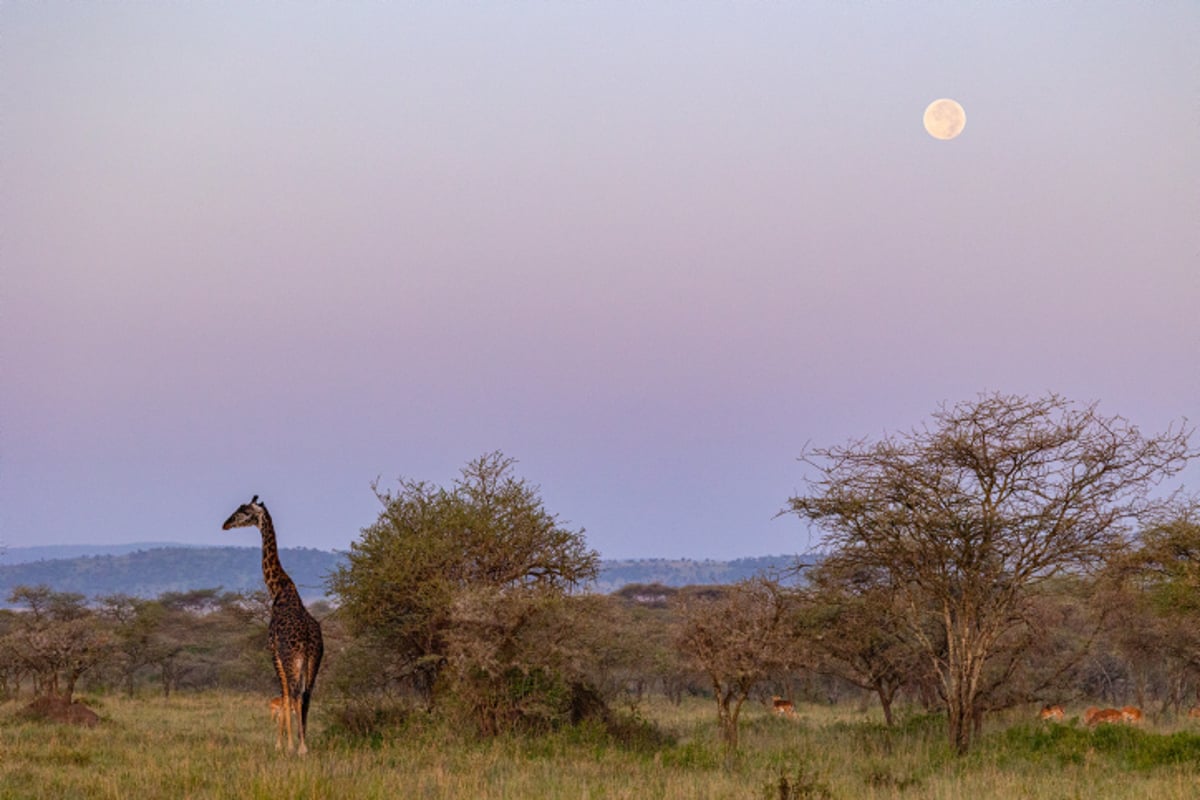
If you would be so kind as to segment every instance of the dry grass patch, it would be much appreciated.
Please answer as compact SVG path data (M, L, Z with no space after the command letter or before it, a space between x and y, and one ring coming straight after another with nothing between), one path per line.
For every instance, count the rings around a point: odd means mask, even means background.
M713 704L697 700L677 706L655 701L639 709L662 738L630 743L594 725L537 737L510 736L480 741L420 717L376 736L357 738L340 733L319 707L313 712L311 752L303 758L274 751L274 730L262 697L215 693L159 699L91 698L102 721L94 728L31 722L20 715L20 704L0 706L0 798L384 798L600 800L660 798L664 800L883 798L995 799L1092 797L1167 800L1193 798L1200 783L1200 735L1187 729L1165 733L1118 727L1092 732L1078 726L1017 725L989 732L967 758L951 756L941 719L911 715L896 730L884 727L876 714L845 708L801 706L795 721L753 707L745 712L741 756L734 768L724 769Z

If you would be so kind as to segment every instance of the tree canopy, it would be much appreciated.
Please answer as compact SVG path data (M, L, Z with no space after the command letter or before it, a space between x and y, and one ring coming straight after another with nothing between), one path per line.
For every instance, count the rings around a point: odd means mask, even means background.
M1158 436L1146 436L1122 417L1101 415L1094 404L1080 407L1056 395L1037 398L991 394L935 412L930 423L906 433L813 451L802 459L815 471L806 492L791 498L788 509L822 529L830 558L844 565L883 573L905 601L907 625L937 673L949 712L951 740L961 753L969 747L973 722L978 719L985 666L1014 631L1028 624L1029 589L1063 571L1099 566L1124 547L1130 524L1153 505L1152 490L1159 482L1181 470L1191 456L1187 432L1179 425Z
M450 487L437 487L421 480L401 479L397 491L375 490L384 510L352 546L346 563L331 576L329 584L353 629L375 641L389 656L390 678L406 680L428 694L449 652L449 633L466 594L478 598L480 592L503 593L509 598L526 593L560 595L597 576L599 556L586 546L582 530L572 531L545 509L537 487L514 475L515 461L496 451L469 462Z

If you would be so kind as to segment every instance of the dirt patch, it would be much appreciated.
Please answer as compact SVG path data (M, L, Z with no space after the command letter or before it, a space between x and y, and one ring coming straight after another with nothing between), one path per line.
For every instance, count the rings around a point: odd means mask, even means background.
M27 718L43 721L48 721L93 727L99 723L100 719L98 715L86 705L79 701L69 702L63 698L55 697L40 697L28 705L24 710L24 714Z

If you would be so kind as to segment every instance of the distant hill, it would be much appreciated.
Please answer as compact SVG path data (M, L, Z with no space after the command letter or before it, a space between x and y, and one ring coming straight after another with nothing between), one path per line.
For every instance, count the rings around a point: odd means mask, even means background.
M198 547L146 544L141 545L10 548L0 559L0 608L16 586L48 585L54 591L79 593L89 598L121 593L150 599L166 593L219 587L227 591L253 591L263 588L259 547ZM599 579L589 587L590 592L611 593L629 584L662 584L668 586L733 583L763 572L776 572L795 564L796 556L772 556L728 561L680 559L627 559L602 561ZM343 562L346 554L307 548L283 548L280 559L307 601L321 599L325 594L325 578Z
M0 605L4 605L13 588L22 585L45 585L56 591L78 593L90 598L118 593L147 598L157 597L165 593L218 587L228 591L251 591L263 588L260 548L250 547L151 547L130 552L8 563L16 547L5 554L5 565L0 566ZM280 558L305 600L319 599L325 595L324 579L344 557L337 553L305 548L283 548Z
M600 576L592 588L596 592L611 593L629 584L661 584L667 586L677 586L712 584L729 584L764 573L779 573L797 564L798 558L792 554L738 559L730 561L678 559L636 559L602 560Z
M0 566L48 560L69 559L91 556L110 555L122 555L142 550L162 548L191 547L183 544L164 542L143 542L141 543L110 545L58 545L0 548Z

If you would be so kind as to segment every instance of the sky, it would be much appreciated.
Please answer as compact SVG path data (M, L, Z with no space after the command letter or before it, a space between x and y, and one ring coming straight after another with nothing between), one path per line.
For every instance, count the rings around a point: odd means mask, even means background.
M995 392L1036 397L1053 391L1156 433L1182 418L1200 419L1200 3L1191 2L932 2L250 3L0 3L0 544L157 542L257 545L253 531L222 532L221 521L256 493L270 506L282 545L345 550L382 510L371 488L393 489L401 476L448 486L468 461L500 449L541 493L546 508L606 558L731 558L807 551L811 534L795 516L775 516L804 485L803 450L914 429L940 407ZM924 107L945 96L964 106L967 126L955 140L938 141L922 129ZM1196 464L1174 481L1200 488Z

